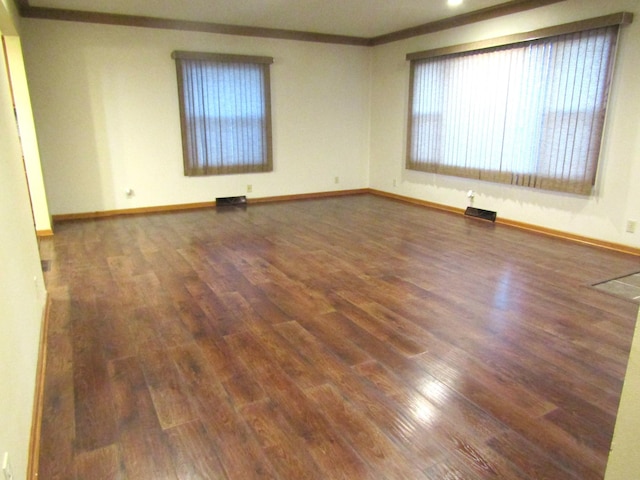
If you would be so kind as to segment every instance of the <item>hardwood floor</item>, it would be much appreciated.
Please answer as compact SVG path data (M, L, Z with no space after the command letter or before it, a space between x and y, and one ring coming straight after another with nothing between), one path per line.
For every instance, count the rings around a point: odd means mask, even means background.
M118 218L58 224L55 237L41 240L42 259L51 260L46 279L51 301L39 478L44 479L463 479L602 479L605 468L638 305L589 287L596 282L640 271L639 258L367 195L349 197Z

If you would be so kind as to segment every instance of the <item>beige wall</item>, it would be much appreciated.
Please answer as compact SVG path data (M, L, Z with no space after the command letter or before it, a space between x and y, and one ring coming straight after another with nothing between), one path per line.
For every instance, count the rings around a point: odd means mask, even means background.
M45 300L44 285L31 213L16 124L12 106L4 59L0 58L0 261L2 268L0 276L0 333L2 340L0 351L0 411L2 415L2 425L0 429L0 456L9 453L15 479L26 479L27 461L40 330ZM0 25L11 20L4 5L0 5Z
M368 183L370 79L370 51L364 47L344 46L196 33L24 19L22 40L51 214L84 212L210 201L220 197L246 194L249 183L254 191L246 196L262 197L367 187ZM274 173L188 178L183 175L175 64L170 55L174 49L274 56L271 72L273 117ZM124 192L131 187L136 195L128 199Z
M19 16L17 8L13 0L0 0L0 31L4 35L17 35L19 28Z
M9 69L11 86L16 107L16 111L20 134L20 140L27 178L35 227L37 231L45 233L51 231L51 219L49 213L35 128L21 46L20 38L16 36L6 36L4 39L6 48L7 64Z
M640 230L633 235L625 232L627 218L640 221L640 152L640 81L640 3L636 0L567 0L556 4L526 12L381 46L374 50L373 68L370 183L373 188L460 208L466 208L468 189L476 192L475 206L496 211L499 217L640 248ZM404 170L409 65L405 58L407 53L468 42L536 29L621 11L630 11L636 14L636 22L623 27L611 95L601 160L595 194L589 198L566 194L544 192L531 189Z

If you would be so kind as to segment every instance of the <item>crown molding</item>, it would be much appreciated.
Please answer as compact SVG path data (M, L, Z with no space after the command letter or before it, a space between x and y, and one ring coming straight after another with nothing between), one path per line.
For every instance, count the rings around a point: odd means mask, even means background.
M479 41L410 53L406 55L406 60L421 60L425 59L498 47L537 40L550 37L575 33L582 31L612 26L632 24L634 14L629 12L620 12L618 13L568 23L545 28L498 37Z
M283 39L326 43L368 46L367 38L289 30L213 23L207 22L189 21L107 13L25 6L19 10L22 17L41 19L135 27L189 31L253 37ZM27 0L21 0L24 4Z
M292 30L223 24L207 22L189 21L142 16L127 15L29 6L29 0L14 0L22 17L31 18L147 28L165 29L278 39L360 46L376 46L400 40L470 24L561 2L566 0L513 0L490 7L382 35L369 38Z
M369 46L375 46L436 32L513 14L561 2L565 0L513 0L504 3L474 11L435 21L383 35L375 37L369 39Z

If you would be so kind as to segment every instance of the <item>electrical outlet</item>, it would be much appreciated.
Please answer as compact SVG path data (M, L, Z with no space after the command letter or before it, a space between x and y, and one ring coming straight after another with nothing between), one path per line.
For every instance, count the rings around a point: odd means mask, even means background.
M337 175L334 179L334 183L337 184L339 183L339 178Z
M10 462L9 461L9 453L5 451L2 464L3 480L13 480L14 477L13 474Z
M252 191L252 186L253 185L249 184L247 186L247 193L251 193Z
M628 219L626 225L626 232L631 233L635 233L637 224L638 223L634 220Z
M395 187L397 186L397 182L396 179L393 179L393 186Z

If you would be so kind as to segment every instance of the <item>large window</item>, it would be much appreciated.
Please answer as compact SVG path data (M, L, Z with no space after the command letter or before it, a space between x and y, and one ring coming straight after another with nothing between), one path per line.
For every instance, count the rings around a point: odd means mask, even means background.
M604 26L505 44L503 39L488 47L458 46L448 50L420 52L406 56L411 60L411 75L407 155L406 165L408 169L587 195L591 193L595 181L609 86L620 19L607 17ZM557 28L574 30L581 25L573 24Z
M176 51L171 56L176 60L183 145L184 174L188 176L265 172L272 170L270 91L269 65L274 61L269 57L260 57L184 52Z

